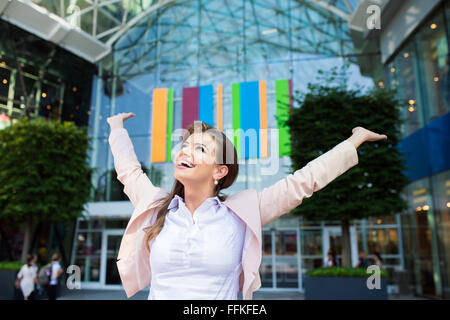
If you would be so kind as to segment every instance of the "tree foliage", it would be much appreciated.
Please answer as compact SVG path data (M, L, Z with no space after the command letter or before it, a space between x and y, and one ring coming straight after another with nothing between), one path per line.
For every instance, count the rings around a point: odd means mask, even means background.
M57 222L71 221L82 215L85 203L91 201L90 196L91 185L90 178L92 171L87 162L87 153L91 148L89 144L89 138L85 127L78 128L71 122L60 123L43 119L30 120L26 118L1 131L0 132L0 217L13 221L20 222L27 220Z
M359 163L320 191L304 201L301 206L294 209L292 213L303 216L308 221L340 221L392 215L406 209L406 203L400 194L409 181L401 171L405 170L404 161L397 147L400 137L400 105L392 91L377 89L363 94L359 89L350 90L345 86L330 87L326 84L316 85L309 85L309 94L293 96L296 107L292 109L290 119L285 123L291 128L292 144L292 151L291 155L293 170L297 170L350 136L352 128L361 126L375 132L388 135L388 140L364 143L357 149Z

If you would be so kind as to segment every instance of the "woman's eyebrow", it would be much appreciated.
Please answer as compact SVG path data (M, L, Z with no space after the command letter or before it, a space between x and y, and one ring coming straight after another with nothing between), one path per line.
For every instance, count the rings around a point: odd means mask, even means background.
M206 149L210 150L209 149L206 145L200 143L196 143L193 145L199 145L204 146ZM186 141L184 143L190 144Z
M198 143L195 143L195 145L199 145L203 146L207 149L208 149L206 145Z

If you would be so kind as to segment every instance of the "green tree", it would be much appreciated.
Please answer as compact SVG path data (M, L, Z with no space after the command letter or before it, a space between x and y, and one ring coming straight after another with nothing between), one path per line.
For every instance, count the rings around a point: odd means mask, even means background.
M400 137L399 127L401 123L399 102L392 91L377 89L364 93L359 89L348 90L345 80L342 85L330 86L333 81L325 81L325 84L309 85L309 92L305 95L296 94L293 98L296 107L291 110L290 119L285 123L290 127L292 139L292 150L291 155L293 170L297 170L350 136L352 128L359 126L387 135L389 139L361 145L358 149L359 164L348 171L293 210L293 214L300 215L307 221L341 221L343 243L342 258L343 266L351 266L349 226L352 220L393 215L405 209L407 205L400 193L409 182L402 172L405 168L403 159L397 147ZM331 76L335 77L339 73L333 72Z
M92 186L90 180L92 170L87 163L87 152L91 149L86 127L77 127L71 122L60 123L39 118L33 121L26 117L13 125L0 131L0 217L12 223L25 223L24 243L22 251L22 261L24 261L30 247L31 234L33 225L41 221L65 223L81 216L86 202L91 201L89 194Z

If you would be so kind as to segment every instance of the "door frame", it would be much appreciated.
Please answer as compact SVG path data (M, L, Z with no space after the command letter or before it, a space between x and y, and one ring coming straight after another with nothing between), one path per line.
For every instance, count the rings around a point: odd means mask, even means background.
M109 229L103 231L102 234L101 256L100 267L100 280L99 282L101 286L110 288L117 287L121 287L121 285L107 284L106 283L106 273L107 246L108 236L122 236L126 230L122 229Z
M330 247L330 232L340 232L342 235L342 230L340 226L323 226L322 229L322 238L323 260L324 265L327 258L327 253ZM358 258L358 247L356 230L356 226L350 226L350 233L351 255L351 260L352 266L356 265Z
M302 268L301 252L300 239L300 231L299 227L279 227L277 228L263 229L262 232L267 232L267 234L270 234L271 240L271 249L272 277L272 287L261 287L258 291L297 291L302 292L302 276L301 272ZM276 250L276 245L275 232L288 232L294 232L296 236L297 256L298 283L298 288L279 288L277 285L276 269L277 265Z

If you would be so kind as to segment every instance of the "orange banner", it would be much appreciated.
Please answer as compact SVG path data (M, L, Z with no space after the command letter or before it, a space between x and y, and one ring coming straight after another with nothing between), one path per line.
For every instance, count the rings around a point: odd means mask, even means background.
M151 162L165 162L166 158L166 146L167 124L167 116L168 88L159 88L153 90L153 97L152 120L152 135Z

